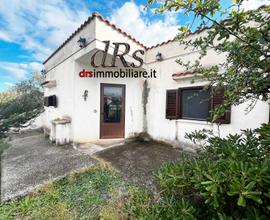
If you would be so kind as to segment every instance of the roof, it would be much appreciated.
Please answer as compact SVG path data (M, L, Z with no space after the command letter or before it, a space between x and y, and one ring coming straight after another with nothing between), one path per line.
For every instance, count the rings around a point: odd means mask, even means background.
M181 77L189 75L193 75L195 73L191 71L187 71L185 72L180 72L174 73L173 72L172 77Z
M49 60L60 50L78 33L79 32L88 24L95 18L97 18L101 21L105 23L111 27L115 30L117 30L117 31L130 39L144 48L147 49L147 47L133 37L129 34L124 31L116 26L106 19L103 18L99 13L95 12L90 16L89 16L87 20L82 24L81 24L79 28L70 35L55 51L42 63L44 64Z
M99 13L95 12L90 16L89 16L87 20L75 31L53 52L43 63L44 64L50 59L61 49L80 31L95 18L97 18L101 21L105 23L111 27L115 30L127 37L147 50L148 50L162 46L172 42L176 41L176 38L166 41L150 47L146 47L144 44L137 40L129 34L116 26L116 25L112 23L106 19L103 18ZM207 26L194 32L190 32L189 36L192 35L198 34L206 30L211 29L211 26ZM268 5L263 5L258 8L259 9L263 9L268 7ZM228 22L228 19L226 19L221 22Z

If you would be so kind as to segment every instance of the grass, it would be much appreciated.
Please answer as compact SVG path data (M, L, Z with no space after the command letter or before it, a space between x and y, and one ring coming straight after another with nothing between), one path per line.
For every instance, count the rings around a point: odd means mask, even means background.
M118 173L107 164L101 163L87 170L83 170L79 173L73 173L69 175L64 179L49 183L39 190L29 195L18 200L0 205L0 219L37 219L41 220L54 219L60 220L77 219L127 219L133 216L132 218L137 218L138 210L142 209L141 205L147 205L149 200L149 195L138 187L128 183L123 180Z
M192 220L196 218L189 214L195 211L191 206L183 201L179 203L175 198L164 198L158 194L154 195L137 186L132 183L129 183L120 176L118 172L105 163L99 163L99 164L87 170L83 170L79 173L73 173L69 175L64 179L49 183L37 191L16 201L0 204L0 220L20 219L21 220L74 220L80 219L84 220L89 219L117 220L126 219L139 219L143 220L168 219Z

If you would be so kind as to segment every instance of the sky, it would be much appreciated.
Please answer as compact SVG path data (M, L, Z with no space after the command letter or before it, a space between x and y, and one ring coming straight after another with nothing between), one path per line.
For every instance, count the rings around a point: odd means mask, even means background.
M143 43L147 46L151 46L170 39L174 38L178 31L178 26L186 24L192 19L180 13L167 13L163 15L155 15L152 9L144 10L147 0L116 0L112 1L108 0L48 0L44 1L30 0L0 0L0 92L10 89L16 82L26 79L33 72L39 71L43 69L43 61L76 29L94 12L98 12L104 17ZM242 6L247 10L256 8L263 4L269 4L270 0L249 0ZM229 0L223 0L228 2Z

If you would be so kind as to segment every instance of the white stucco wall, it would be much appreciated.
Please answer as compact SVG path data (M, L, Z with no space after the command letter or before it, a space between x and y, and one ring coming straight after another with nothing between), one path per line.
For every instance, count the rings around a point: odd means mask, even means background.
M101 83L114 84L121 84L125 85L125 131L125 138L129 137L134 136L134 133L138 133L142 132L142 93L143 81L142 79L122 78L81 78L78 76L79 72L83 69L92 70L87 63L77 62L74 80L75 87L74 90L75 93L74 98L74 112L73 116L74 128L74 141L80 143L94 141L99 139L100 133L100 93ZM88 90L88 97L85 102L82 96L83 96L85 90ZM100 71L113 70L108 68L107 69L99 68Z
M231 124L221 125L218 130L217 124L213 124L202 121L178 119L179 120L169 120L165 118L166 100L166 90L171 89L177 89L181 87L192 87L205 85L207 82L196 80L196 83L191 83L191 78L174 80L173 81L172 74L186 70L174 61L179 57L184 61L195 61L199 52L186 50L176 42L172 42L146 52L146 62L147 70L154 69L157 71L157 79L150 79L149 82L150 91L149 96L149 101L147 107L147 117L148 131L151 136L156 139L166 141L171 141L176 139L180 141L189 143L189 141L184 138L185 134L195 130L208 129L212 130L216 134L220 134L221 138L231 133L239 133L243 129L251 128L252 129L259 127L263 123L269 122L269 105L263 102L258 101L254 109L247 114L245 110L249 103L245 103L238 106L232 106L231 113ZM224 55L218 55L213 51L209 50L207 57L202 60L202 63L205 67L220 63L224 59ZM163 57L163 61L159 62L155 62L154 57L159 51Z
M131 56L135 49L143 49L139 44L135 43L127 37L121 34L106 24L95 18L92 23L89 24L47 62L44 67L49 71L46 76L46 80L56 80L57 86L53 88L45 88L45 96L56 95L58 100L58 107L45 107L45 119L44 126L51 129L51 121L56 117L61 117L66 115L70 116L72 120L71 125L71 140L80 143L92 141L99 139L100 135L100 87L101 83L119 84L124 84L126 87L125 112L125 138L130 137L142 131L143 118L142 113L142 93L143 79L99 79L80 78L78 73L84 69L90 70L90 55L97 49L104 49L104 43L101 41L111 39L111 45L108 53L112 53L114 48L112 42L127 42L132 46L127 61L131 60ZM87 41L92 43L85 48L78 50L77 40L79 36L86 37ZM85 90L88 90L88 98L85 102L82 96ZM121 65L118 59L117 63L120 69ZM110 56L107 63L110 64ZM97 60L102 58L98 55Z
M50 128L52 118L67 115L72 118L71 127L71 139L75 142L87 142L99 139L100 129L100 83L122 84L126 85L125 126L125 138L132 136L136 133L142 132L144 121L142 98L143 86L144 79L131 79L127 78L109 79L80 78L78 75L82 69L91 70L90 63L90 55L97 49L103 49L105 44L101 41L108 40L112 41L109 52L111 55L113 51L113 42L124 42L130 44L131 50L127 60L131 60L131 55L135 50L144 49L139 45L107 24L96 18L77 34L59 51L45 64L45 68L50 71L46 75L46 80L56 80L57 84L56 88L45 89L45 96L56 95L58 99L58 108L46 107L45 115L44 126ZM259 101L250 114L245 114L245 108L247 104L232 107L231 120L231 124L225 125L221 125L219 129L214 125L202 121L186 120L169 120L165 119L166 90L182 87L197 86L205 85L208 82L198 81L191 85L190 79L173 80L171 74L185 70L174 61L180 57L186 61L191 60L195 60L198 54L196 51L186 50L176 42L170 42L170 43L145 51L143 68L149 71L153 69L157 71L157 78L148 79L148 86L150 90L148 98L146 123L148 133L154 138L160 140L171 141L176 139L184 142L188 141L184 138L185 133L202 129L212 129L216 134L219 130L221 136L225 136L230 133L240 132L240 129L251 128L257 128L262 123L268 122L269 118L269 106ZM220 62L224 59L224 55L217 55L211 50L208 55L203 61L204 66L209 66ZM79 49L77 42L80 36L85 37L90 44L85 48ZM162 52L163 61L159 62L155 62L155 57L158 52ZM88 90L88 98L85 102L82 96L85 90Z

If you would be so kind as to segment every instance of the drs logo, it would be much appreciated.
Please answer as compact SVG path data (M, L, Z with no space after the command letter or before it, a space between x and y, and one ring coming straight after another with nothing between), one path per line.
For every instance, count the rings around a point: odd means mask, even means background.
M143 64L143 59L138 55L144 55L144 50L137 50L132 54L132 58L138 62L140 64L136 65L132 62L130 65L128 64L124 57L126 55L130 52L130 45L126 43L113 43L114 47L115 45L113 55L111 62L111 65L109 66L106 65L106 60L108 52L109 47L110 45L110 41L103 41L105 44L105 48L103 52L103 50L99 50L95 52L91 58L91 66L96 68L99 67L117 67L116 64L116 58L119 57L124 67L140 68ZM101 64L99 65L97 65L96 60L96 55L98 54L101 53L103 54ZM125 47L124 51L125 52L119 53L119 48L121 45Z

